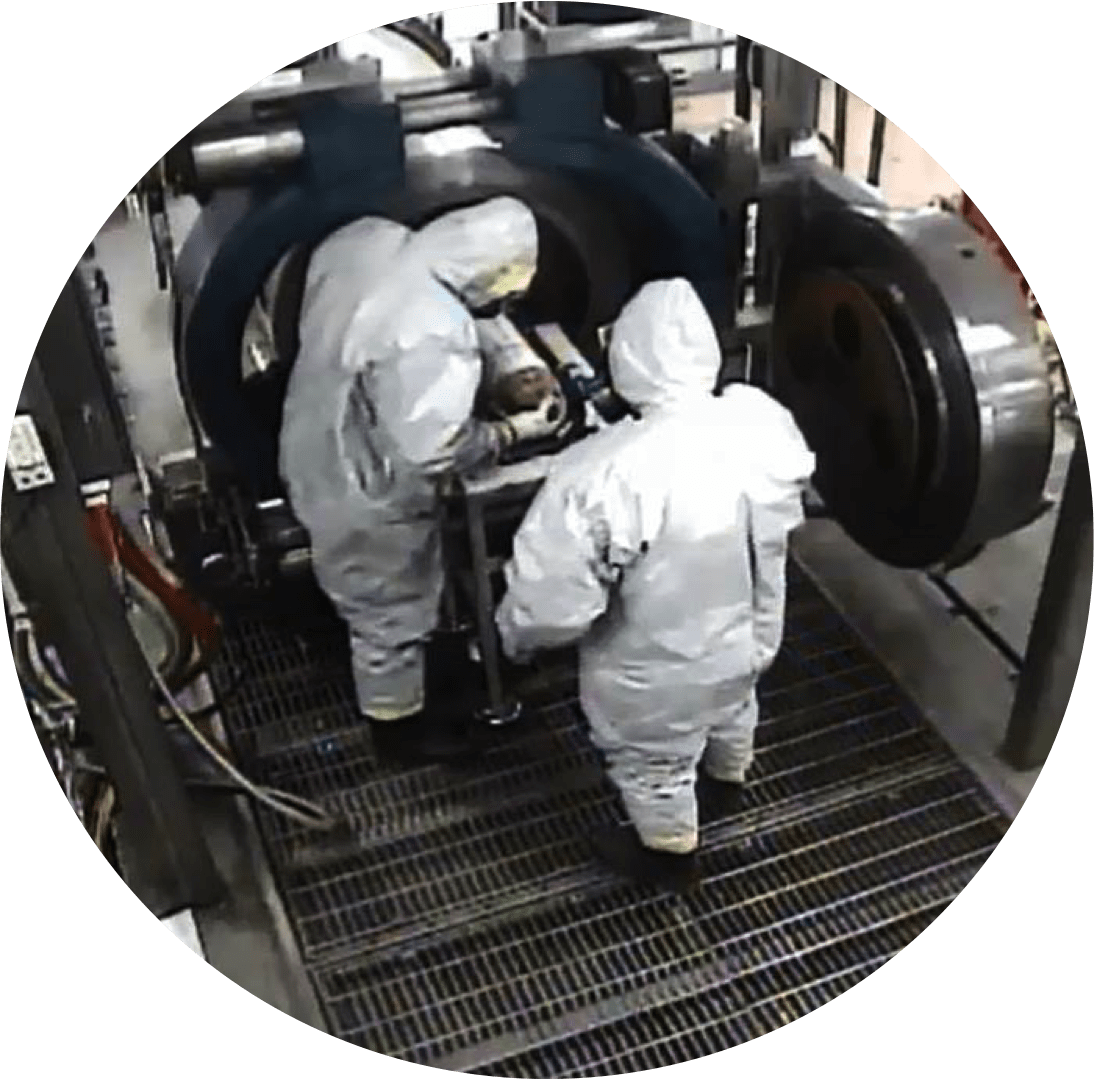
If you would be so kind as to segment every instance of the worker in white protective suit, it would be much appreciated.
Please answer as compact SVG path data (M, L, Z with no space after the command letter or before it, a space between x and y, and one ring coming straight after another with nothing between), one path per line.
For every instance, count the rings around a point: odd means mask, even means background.
M721 354L713 325L691 285L680 279L647 284L620 314L609 345L609 365L615 389L637 414L561 453L518 532L496 621L505 651L514 660L580 640L580 701L632 825L609 829L594 841L598 853L612 868L634 879L680 888L694 882L698 827L697 773L702 766L701 799L714 812L726 813L741 790L752 760L758 708L755 684L781 648L788 535L803 519L803 489L814 468L814 458L789 413L759 389L737 384L714 396Z
M475 315L527 289L536 270L537 236L533 214L518 200L499 198L440 217L416 233L385 219L367 218L340 229L316 249L310 260L300 318L300 346L286 396L280 446L281 469L294 513L309 532L314 574L349 629L357 700L380 756L411 763L458 759L471 750L462 733L425 702L424 645L436 626L443 583L437 485L454 475L493 465L507 445L553 434L560 422L551 400L497 421L478 421L472 415L483 367Z

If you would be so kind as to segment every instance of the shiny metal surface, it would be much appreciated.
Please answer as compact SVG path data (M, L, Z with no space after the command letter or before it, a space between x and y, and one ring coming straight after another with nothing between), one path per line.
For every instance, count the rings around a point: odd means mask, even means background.
M200 186L211 187L246 184L260 176L294 165L304 157L306 150L305 135L294 121L288 120L262 130L212 138L196 142L191 149L192 172ZM478 124L500 117L504 102L496 95L470 89L437 94L426 93L398 98L404 131L409 134L430 132L449 127Z
M265 132L209 140L195 145L192 151L194 173L200 184L207 185L230 184L248 179L259 173L291 165L303 156L305 146L303 134L295 124L287 123Z
M980 423L980 471L976 497L958 549L968 551L1025 525L1040 507L1052 454L1054 435L1052 394L1046 362L1036 336L1036 328L1023 297L999 261L959 218L939 210L888 212L890 226L922 262L947 304L976 392Z
M400 101L403 128L406 133L417 133L433 131L446 127L468 124L476 124L500 117L503 110L503 102L498 96L476 91L459 91L442 95L407 99Z
M876 557L896 565L921 567L959 562L984 545L1025 525L1040 511L1055 436L1048 369L1036 340L1033 321L1012 281L975 234L956 217L934 210L898 211L868 206L842 207L803 220L781 266L773 322L776 388L798 418L818 456L818 486L835 517L858 543Z
M644 21L596 26L560 26L548 28L543 37L545 49L550 55L563 55L637 44L653 48L658 39L679 44L691 28L689 21L671 16L660 15ZM704 42L705 48L710 49L710 42Z
M470 69L457 68L435 75L389 81L385 78L383 86L385 94L399 100L426 96L444 92L470 89L485 82L484 76Z

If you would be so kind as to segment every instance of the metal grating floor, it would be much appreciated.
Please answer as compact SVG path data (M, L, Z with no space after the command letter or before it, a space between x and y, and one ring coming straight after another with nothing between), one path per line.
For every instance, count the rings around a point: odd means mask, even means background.
M355 847L346 851L261 812L260 825L283 900L332 1034L374 1050L434 1067L510 1077L598 1076L649 1069L712 1053L770 1031L821 1005L867 976L921 932L977 872L1005 831L1007 822L810 582L792 567L785 647L762 690L757 762L742 811L703 830L703 888L693 897L674 898L616 882L589 859L584 840L591 826L620 811L584 735L571 668L558 660L532 673L522 695L531 706L518 729L492 746L473 769L392 771L378 765L356 720L343 632L315 603L249 617L231 629L214 681L222 691L239 675L243 684L225 705L225 723L236 754L252 776L346 812L356 827Z

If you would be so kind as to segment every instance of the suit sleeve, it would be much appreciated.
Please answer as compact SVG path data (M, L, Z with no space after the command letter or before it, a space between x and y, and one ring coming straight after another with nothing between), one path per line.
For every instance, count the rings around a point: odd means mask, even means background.
M614 588L640 549L634 501L622 485L602 476L591 482L551 476L544 485L515 537L513 556L506 568L507 592L497 612L497 626L506 654L518 660L538 651L562 647L580 640L607 609Z
M430 334L399 350L371 370L364 381L373 400L376 420L396 455L430 477L439 477L454 472L466 474L496 462L502 448L495 425L475 419L472 413L483 367L472 325L469 319L466 326L459 324L446 334Z

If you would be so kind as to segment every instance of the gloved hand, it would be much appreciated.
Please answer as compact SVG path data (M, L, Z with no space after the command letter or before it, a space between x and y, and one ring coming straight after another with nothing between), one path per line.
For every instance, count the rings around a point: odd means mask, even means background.
M504 446L511 446L519 443L547 438L560 433L567 419L564 399L557 393L545 398L536 409L517 413L498 423Z

